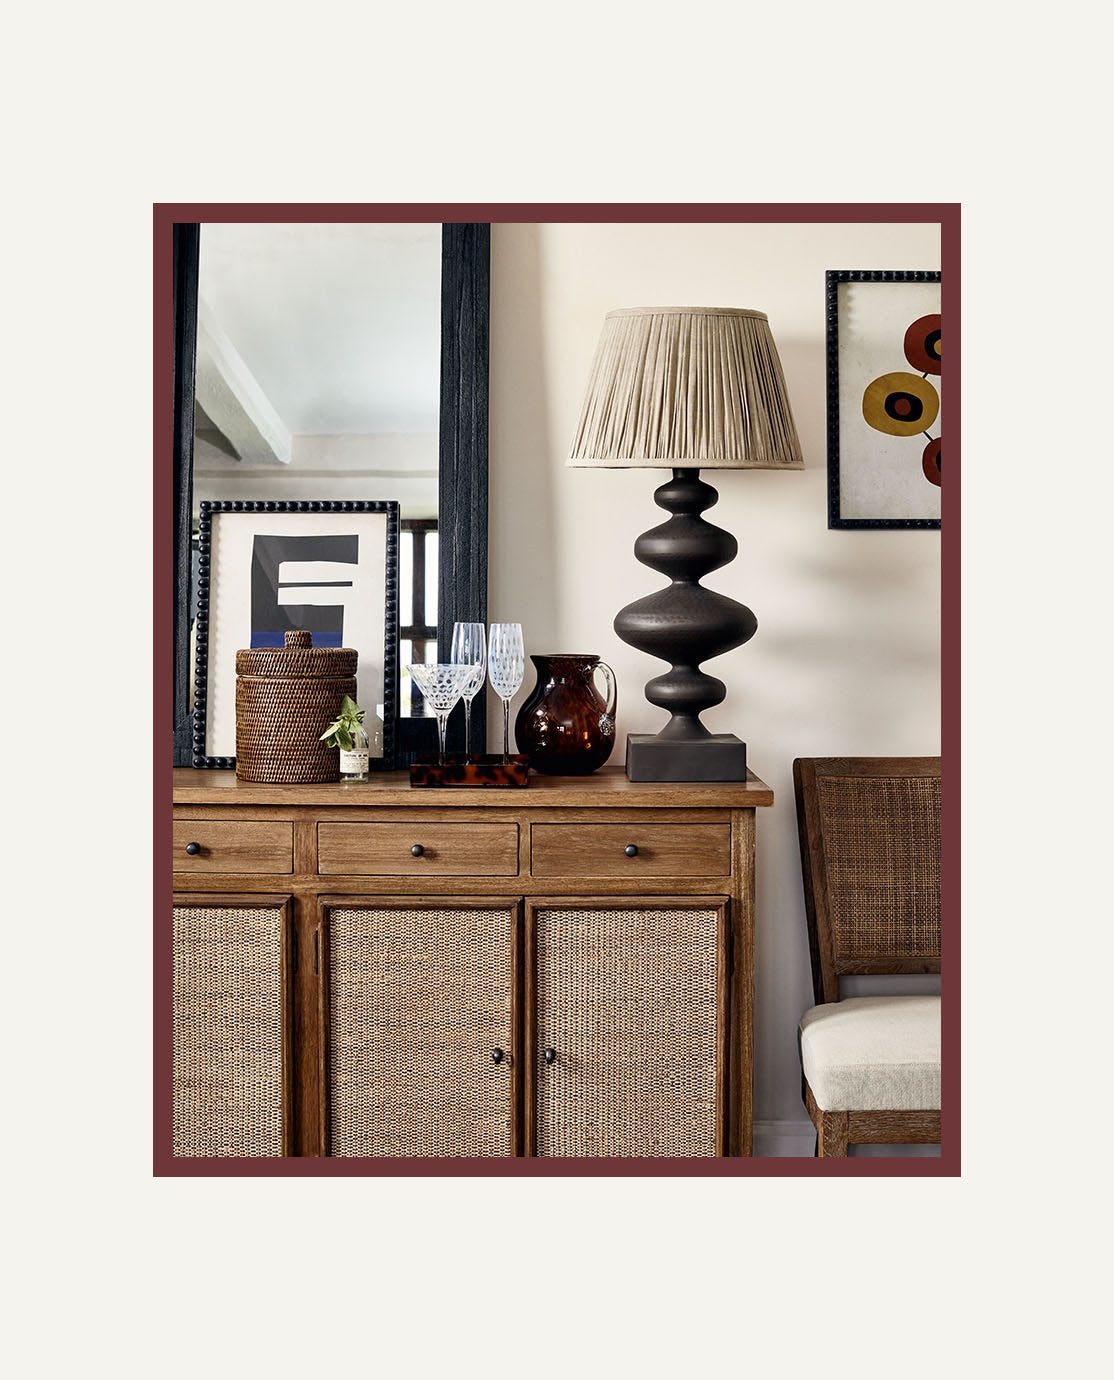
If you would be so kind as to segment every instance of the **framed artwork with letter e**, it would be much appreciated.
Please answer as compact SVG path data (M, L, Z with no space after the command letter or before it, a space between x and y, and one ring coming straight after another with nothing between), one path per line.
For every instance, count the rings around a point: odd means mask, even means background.
M357 649L357 701L365 711L372 755L382 769L393 765L395 708L397 696L397 612L399 505L394 501L244 502L201 503L200 526L193 758L194 766L232 768L235 764L235 717L236 651L246 648L283 647L286 630L310 631L313 645Z
M940 273L934 270L830 270L826 275L828 472L829 528L870 529L939 529L941 509L942 363Z

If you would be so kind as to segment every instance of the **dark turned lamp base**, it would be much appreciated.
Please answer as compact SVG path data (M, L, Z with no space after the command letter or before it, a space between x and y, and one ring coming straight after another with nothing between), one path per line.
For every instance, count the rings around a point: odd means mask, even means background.
M747 775L746 744L733 734L715 734L703 739L687 741L668 740L652 734L632 734L627 737L626 774L630 781L744 781Z
M697 469L679 468L654 493L655 502L672 514L667 522L642 534L634 545L638 561L670 577L670 585L627 606L614 619L615 632L628 644L670 663L670 671L649 681L644 690L648 701L672 714L661 734L631 734L627 741L627 777L633 781L745 781L747 774L745 743L732 734L711 734L700 720L701 713L727 697L724 683L700 670L700 663L747 642L757 629L757 620L749 608L700 584L700 577L731 562L738 551L735 537L699 516L719 499L715 488L701 480Z

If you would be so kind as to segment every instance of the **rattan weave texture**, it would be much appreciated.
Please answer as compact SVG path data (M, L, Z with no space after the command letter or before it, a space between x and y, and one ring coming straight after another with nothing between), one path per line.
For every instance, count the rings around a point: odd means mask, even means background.
M940 950L940 780L935 777L819 776L816 783L826 872L829 917L836 960L847 959L938 957Z
M285 648L238 650L235 696L236 724L236 775L242 780L265 783L319 783L339 780L339 751L320 742L320 737L338 713L344 696L356 696L357 651L345 648L311 648L309 632L294 630L285 633Z
M236 775L242 780L266 783L318 783L339 780L339 756L336 748L327 747L319 738L339 712L344 695L355 696L356 678L297 680L257 680L239 676L236 685Z
M711 909L621 909L539 909L536 922L537 1040L539 1050L550 1046L558 1052L555 1064L537 1064L536 1152L542 1156L713 1156L716 1149L717 912Z
M335 908L329 914L328 949L329 1026L327 1036L329 1153L334 1156L507 1156L511 1149L512 1112L509 1065L493 1063L493 1049L511 1050L511 946L515 909L465 909L445 908Z
M236 670L238 675L262 677L280 676L285 678L350 677L356 674L359 656L355 649L324 647L313 648L310 644L310 633L288 635L285 648L264 648L242 649L236 652Z
M278 1156L282 1154L283 1058L282 973L282 910L274 907L214 908L176 907L173 914L173 1154L177 1156Z

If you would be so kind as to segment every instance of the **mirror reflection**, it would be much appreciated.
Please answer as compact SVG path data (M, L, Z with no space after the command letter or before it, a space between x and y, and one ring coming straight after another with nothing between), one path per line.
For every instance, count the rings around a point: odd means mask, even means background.
M194 445L194 524L202 500L396 499L400 504L400 708L403 715L423 712L405 669L411 662L437 661L437 606L441 225L401 223L330 224L204 223L200 231Z

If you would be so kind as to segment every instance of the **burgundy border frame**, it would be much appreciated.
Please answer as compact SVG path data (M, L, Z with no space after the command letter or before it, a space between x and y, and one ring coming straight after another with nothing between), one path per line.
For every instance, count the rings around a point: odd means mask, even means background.
M469 1176L957 1177L961 1172L960 1045L960 642L961 313L961 207L959 203L415 203L164 203L153 206L154 328L154 659L155 753L153 788L154 933L153 938L153 1174L178 1177ZM473 1159L175 1158L172 1154L172 878L171 849L173 657L172 619L173 597L173 411L172 228L175 221L236 220L250 221L338 222L430 220L502 223L563 222L651 223L937 223L941 231L942 315L948 320L949 428L952 438L948 481L942 488L941 556L942 908L942 1140L939 1158L876 1157L838 1160L799 1158L741 1159ZM817 302L822 302L823 283L817 282Z

